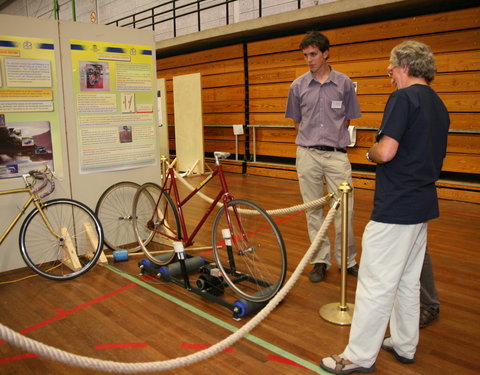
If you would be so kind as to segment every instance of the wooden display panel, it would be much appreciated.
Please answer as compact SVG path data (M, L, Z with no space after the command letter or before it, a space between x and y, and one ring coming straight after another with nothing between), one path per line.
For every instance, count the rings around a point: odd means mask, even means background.
M177 161L176 166L177 170L203 174L204 170L203 126L202 117L201 77L199 73L192 74L173 77L174 94L175 124L175 144Z

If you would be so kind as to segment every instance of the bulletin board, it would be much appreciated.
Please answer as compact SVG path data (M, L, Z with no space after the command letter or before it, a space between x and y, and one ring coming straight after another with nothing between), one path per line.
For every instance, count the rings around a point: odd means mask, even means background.
M62 52L63 80L65 88L65 106L67 132L72 135L69 145L70 167L73 196L93 207L104 190L114 183L127 180L141 184L148 181L160 183L161 179L157 107L156 70L154 34L149 30L140 30L101 25L86 25L78 22L60 21L59 26Z
M0 14L0 191L24 187L22 175L34 169L42 169L46 165L53 169L57 177L55 190L47 199L64 197L71 198L67 145L62 82L61 77L61 55L57 21L6 15ZM0 272L18 268L25 266L18 247L18 238L21 220L13 229L0 247ZM19 212L19 206L25 202L28 197L24 194L0 196L1 213L0 218L0 232L4 232L7 226Z
M46 164L52 168L57 176L55 192L48 199L64 197L79 200L94 210L102 193L110 186L121 181L131 181L141 184L148 181L161 183L160 152L160 138L157 103L155 45L153 31L83 23L4 15L0 15L0 189L5 190L23 187L22 174ZM1 246L0 257L0 272L25 266L18 249L19 222ZM19 210L19 195L1 197L0 233L4 230ZM168 139L163 139L163 144L168 155Z

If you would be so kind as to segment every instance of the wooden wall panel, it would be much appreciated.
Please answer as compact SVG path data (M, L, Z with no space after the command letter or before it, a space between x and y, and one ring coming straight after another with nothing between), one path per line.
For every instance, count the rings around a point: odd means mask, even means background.
M333 45L348 44L373 40L385 39L412 36L412 31L423 34L432 34L444 32L476 28L480 27L480 8L471 8L467 9L454 11L387 21L383 21L323 31L328 37ZM287 51L294 51L299 49L299 44L303 35L294 35L285 37L251 43L248 44L248 55L252 56L264 54L265 52L272 53Z
M365 152L375 139L376 131L381 122L386 101L394 89L385 73L391 49L400 42L409 39L419 40L430 46L435 54L438 71L432 86L444 101L450 113L451 125L444 171L469 174L478 179L478 160L480 151L480 7L466 9L332 29L323 31L331 41L330 62L335 69L350 76L357 84L362 117L351 122L358 128L356 146L348 150L351 161L357 165L371 165L365 158ZM202 75L204 110L204 124L219 125L243 124L247 114L249 126L260 126L255 128L255 135L250 127L249 148L251 152L256 151L257 161L265 156L270 161L260 167L251 164L248 171L261 171L266 174L269 167L277 177L283 169L271 162L272 158L295 158L295 131L292 120L285 118L284 113L289 88L292 81L308 70L298 45L304 34L299 34L247 43L246 56L242 44L192 53L158 60L158 75L167 79L167 90L171 90L169 81L173 75L199 71ZM217 127L206 130L205 137L209 148L220 145L231 149L234 139L230 128ZM248 87L245 87L244 64L246 60L248 69ZM171 94L168 95L169 109L171 106ZM289 179L292 175L290 168L286 175ZM356 182L362 180L357 175Z
M241 71L243 70L243 59L238 58L236 59L219 61L194 65L190 66L183 66L166 70L157 70L157 77L160 78L170 79L175 75L181 75L200 72L203 75L210 75L230 73Z
M390 51L395 45L408 38L419 40L429 45L435 53L438 72L432 86L444 101L450 113L452 133L449 137L447 152L449 156L443 171L462 173L476 173L477 168L471 165L479 153L480 142L479 135L468 132L480 132L480 49L479 8L467 10L403 19L325 31L332 44L329 61L335 69L349 75L358 85L358 97L362 112L362 118L353 120L351 125L358 126L356 146L348 151L353 164L370 165L365 159L365 152L375 139L376 131L381 122L384 108L390 94L395 89L386 75ZM298 46L303 34L252 43L248 44L249 66L250 124L283 126L292 125L291 120L283 118L289 88L292 81L307 70ZM284 142L289 138L294 142L296 131L289 129L290 135L283 137L276 136L263 129L257 132L255 148L257 155L294 158L294 149ZM372 127L372 131L361 130ZM458 22L457 27L451 24Z
M211 140L205 139L204 144L205 152L212 153L216 151L229 152L232 158L235 156L236 150L236 144L234 140L229 141L225 140ZM238 142L238 153L242 155L245 153L245 142Z
M191 66L221 60L229 60L243 57L243 47L240 43L235 45L210 49L197 52L182 54L180 58L177 56L157 59L157 71L175 68L182 66Z
M250 113L250 123L258 125L284 125L293 126L294 124L293 120L285 117L283 113Z
M229 46L185 54L181 56L170 57L157 60L157 77L166 79L168 123L171 129L175 126L174 117L173 92L172 80L174 76L200 72L201 77L203 113L202 120L204 125L212 125L245 124L245 78L243 56L243 44ZM219 132L220 137L212 137L212 129L204 127L204 152L209 153L215 151L226 151L234 154L236 149L233 132L226 133ZM170 147L174 152L174 132L169 130ZM245 148L243 141L240 147L243 154Z
M295 128L289 127L282 128L274 127L263 127L255 129L256 140L260 142L269 142L290 143L294 143L297 133Z

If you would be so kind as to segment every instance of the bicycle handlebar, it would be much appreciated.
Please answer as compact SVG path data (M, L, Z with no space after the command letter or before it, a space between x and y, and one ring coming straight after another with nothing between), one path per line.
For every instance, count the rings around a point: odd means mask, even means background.
M36 181L42 181L41 185L33 189L33 192L38 194L48 186L48 189L38 196L41 198L44 198L52 193L55 189L55 183L54 181L55 175L48 165L46 165L44 170L33 170L29 171L28 175L24 175L25 182L27 177L32 177L34 182L29 184L33 187Z

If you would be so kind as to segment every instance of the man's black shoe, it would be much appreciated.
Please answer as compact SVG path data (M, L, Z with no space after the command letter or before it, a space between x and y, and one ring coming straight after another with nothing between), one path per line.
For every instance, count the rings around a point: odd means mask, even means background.
M326 270L326 264L324 263L315 263L313 268L308 275L310 281L314 283L320 282L321 281L325 278Z
M358 277L359 266L360 265L356 264L354 266L347 268L347 273L356 277Z
M432 310L421 307L420 310L420 319L419 326L420 328L424 328L431 324L432 322L438 318L439 314L439 307L435 308L437 309L432 309Z

